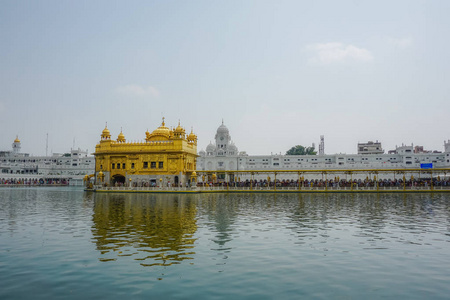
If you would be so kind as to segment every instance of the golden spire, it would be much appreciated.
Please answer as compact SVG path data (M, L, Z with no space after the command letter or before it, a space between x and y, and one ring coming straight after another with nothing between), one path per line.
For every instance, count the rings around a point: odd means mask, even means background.
M121 126L121 131L119 135L118 136L117 141L120 142L125 142L126 140L124 135L122 131L122 127Z
M107 127L107 121L105 127L106 128L102 131L101 138L104 139L109 139L110 136L110 132Z

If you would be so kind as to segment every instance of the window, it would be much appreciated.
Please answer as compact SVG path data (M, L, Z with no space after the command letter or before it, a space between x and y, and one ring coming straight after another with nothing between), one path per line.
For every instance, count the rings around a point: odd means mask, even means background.
M143 168L146 169L148 168L148 162L144 162L143 164Z
M151 162L151 168L154 169L156 168L156 162Z
M163 162L159 162L158 165L159 169L162 169L163 167Z
M134 169L135 167L135 163L131 163L131 168Z
M112 166L112 169L115 169L115 164L113 162Z
M125 169L126 168L126 164L124 162L122 165L122 169Z
M117 169L120 169L120 163L117 163Z

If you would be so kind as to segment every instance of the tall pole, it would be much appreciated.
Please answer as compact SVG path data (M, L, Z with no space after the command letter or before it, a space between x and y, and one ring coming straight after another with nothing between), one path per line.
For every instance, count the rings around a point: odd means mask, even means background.
M276 179L276 172L274 172L274 188L275 192L277 188Z
M354 172L350 171L351 177L351 189L353 192L353 182L352 177L353 173Z
M433 175L431 174L433 174L431 170L430 169L431 181L430 186L431 184L430 188L431 186L431 191L433 191Z

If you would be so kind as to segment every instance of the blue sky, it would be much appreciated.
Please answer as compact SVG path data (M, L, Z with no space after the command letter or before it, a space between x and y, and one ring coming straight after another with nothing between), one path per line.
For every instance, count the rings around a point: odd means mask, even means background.
M8 150L17 134L22 143L22 152L45 154L47 132L49 152L67 152L73 145L93 152L106 122L114 138L122 131L129 141L142 141L147 129L152 130L160 125L162 116L166 117L166 126L176 126L179 119L189 132L193 128L199 139L198 149L205 148L223 120L239 150L252 154L285 153L291 146L318 144L320 135L325 135L325 153L356 153L356 143L379 139L387 151L402 143L420 145L429 150L443 150L443 141L450 139L449 78L450 69L449 48L450 26L447 14L450 9L450 1L5 1L0 1L0 78L1 150Z

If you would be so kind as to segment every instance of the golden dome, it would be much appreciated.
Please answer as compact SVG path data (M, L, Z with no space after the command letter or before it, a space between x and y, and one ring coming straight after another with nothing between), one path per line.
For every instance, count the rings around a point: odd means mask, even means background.
M106 124L104 131L103 129L101 136L103 139L107 139L110 138L111 134L110 136L110 131L108 129Z
M180 132L179 133L183 132L184 134L185 130L182 126L181 128L180 122L179 120L178 125L175 130L174 132L176 133Z
M184 138L185 134L185 130L180 124L180 120L178 124L178 125L174 131L174 136L180 138Z
M187 136L188 141L194 141L198 138L197 137L193 132L193 130L191 127L191 132L188 136L188 138Z
M147 139L148 141L161 140L167 140L169 139L171 130L167 127L166 128L164 121L164 117L161 126L156 129L150 134L148 135Z
M197 175L197 174L194 170L192 173L192 177L196 177Z
M110 131L105 127L106 128L102 131L102 135L110 135Z
M122 133L122 129L120 133L118 136L117 141L120 142L125 142L126 140L124 134Z
M15 138L14 143L20 143L20 139L19 141L18 136L16 136L16 140Z

